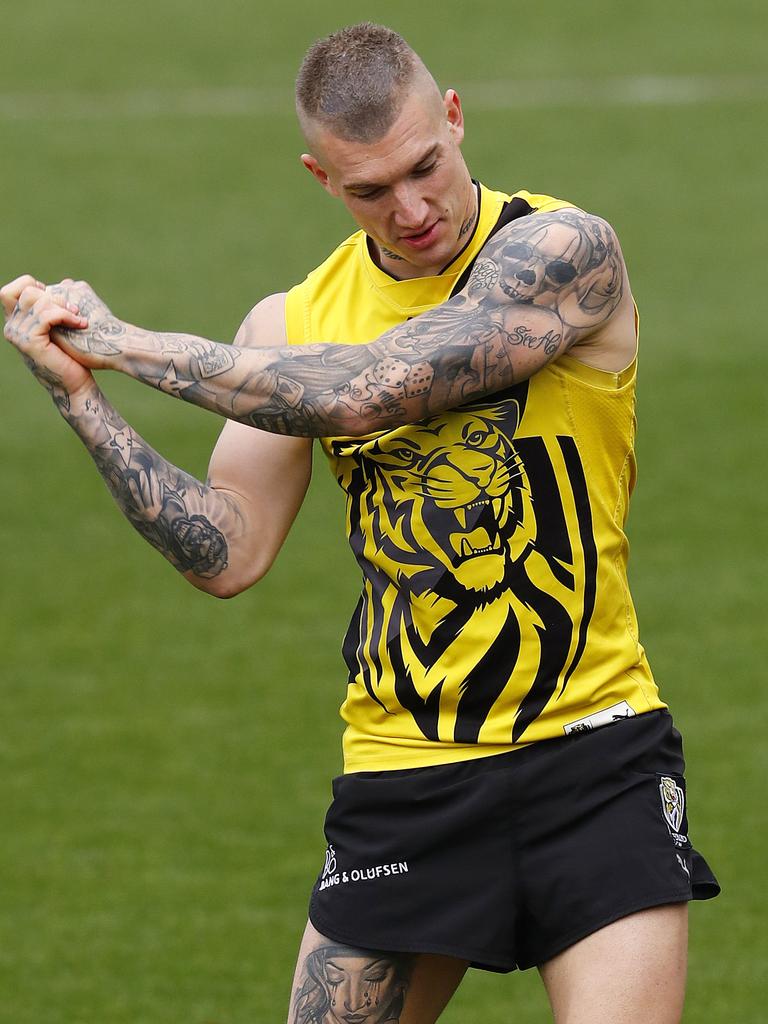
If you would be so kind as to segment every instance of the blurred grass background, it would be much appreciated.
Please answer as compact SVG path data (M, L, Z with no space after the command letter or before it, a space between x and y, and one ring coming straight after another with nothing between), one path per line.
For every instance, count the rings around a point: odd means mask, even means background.
M644 640L663 692L686 736L694 839L718 872L726 893L714 903L694 906L687 1024L759 1024L766 1014L765 753L765 374L765 191L768 15L763 1L616 4L554 0L540 10L478 0L465 8L395 0L387 5L287 0L276 13L241 1L137 0L130 4L40 0L34 5L2 4L0 278L86 276L121 315L141 324L228 339L256 299L300 279L351 228L344 211L322 195L295 158L302 147L291 113L291 82L312 39L365 16L393 25L421 52L442 85L466 89L467 156L472 172L494 187L550 192L608 217L620 232L643 319L640 396L640 480L630 520L631 572ZM0 354L3 585L0 597L0 1023L21 1024L230 1024L283 1019L309 887L323 855L322 824L331 778L340 768L341 636L356 597L357 571L344 543L340 496L320 462L307 504L274 571L258 588L232 602L217 602L189 588L120 518L87 457L8 346ZM201 477L220 425L212 417L124 380L101 381L128 419L168 458ZM536 975L501 977L471 973L443 1018L449 1024L531 1024L549 1017Z

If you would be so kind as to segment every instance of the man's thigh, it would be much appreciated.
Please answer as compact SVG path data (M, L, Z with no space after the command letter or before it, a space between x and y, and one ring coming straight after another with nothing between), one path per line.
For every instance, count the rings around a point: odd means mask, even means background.
M450 957L428 954L404 954L355 948L336 943L321 934L308 922L301 945L295 973L287 1024L434 1024L459 984L468 966L467 962Z
M687 904L674 904L648 909L616 921L583 939L543 965L540 969L554 1013L556 1024L593 1024L598 1021L608 1024L679 1024L683 1006L687 960Z

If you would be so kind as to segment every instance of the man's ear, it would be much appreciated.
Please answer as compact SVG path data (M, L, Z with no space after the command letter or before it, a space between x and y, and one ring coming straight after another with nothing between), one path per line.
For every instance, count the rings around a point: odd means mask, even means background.
M300 158L303 165L328 193L334 197L338 196L338 193L332 184L327 173L322 167L314 156L308 153L303 153Z
M450 133L454 138L458 145L462 143L464 135L464 121L462 108L460 98L454 89L448 89L443 97L443 101Z

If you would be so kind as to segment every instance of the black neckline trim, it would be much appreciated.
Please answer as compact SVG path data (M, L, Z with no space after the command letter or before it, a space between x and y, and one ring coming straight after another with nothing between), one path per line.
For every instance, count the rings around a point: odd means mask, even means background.
M471 179L476 191L477 201L477 209L475 221L472 232L464 245L460 250L439 272L438 276L444 274L464 253L474 240L480 224L481 213L482 193L479 182L475 179Z

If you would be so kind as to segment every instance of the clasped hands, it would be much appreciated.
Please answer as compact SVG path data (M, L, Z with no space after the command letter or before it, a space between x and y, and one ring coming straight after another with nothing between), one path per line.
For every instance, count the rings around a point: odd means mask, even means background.
M33 374L49 389L52 382L70 394L92 382L91 370L111 366L108 356L117 352L114 345L105 343L104 339L114 333L114 325L119 323L106 305L86 282L67 279L48 286L31 275L22 275L0 289L0 297L5 317L4 336L20 353Z

